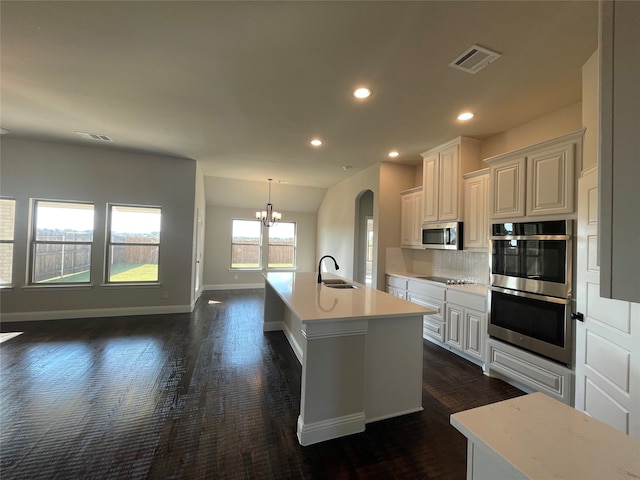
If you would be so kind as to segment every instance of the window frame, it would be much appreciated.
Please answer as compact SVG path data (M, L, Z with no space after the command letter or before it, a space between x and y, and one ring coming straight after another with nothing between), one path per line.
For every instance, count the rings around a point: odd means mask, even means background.
M264 264L263 258L264 250L263 246L264 242L264 236L263 227L261 220L255 219L237 218L233 218L231 222L231 240L230 244L231 248L230 257L230 271L261 271ZM258 256L258 267L233 267L233 252L235 243L234 242L234 222L237 221L258 223L260 227L260 232L258 244L259 253Z
M160 263L162 238L162 215L163 217L162 207L155 205L125 204L126 203L108 203L106 210L106 221L104 265L104 283L109 286L152 285L159 285L161 277L161 267ZM136 209L155 209L159 210L160 216L160 229L158 237L158 242L141 243L119 242L112 242L112 215L113 207L122 207ZM157 280L111 281L110 279L111 254L113 246L131 246L134 245L140 245L150 247L156 246L158 252L157 273Z
M11 256L9 264L11 268L10 274L10 278L8 282L0 282L0 288L7 288L13 286L14 274L15 243L15 238L16 216L15 214L16 210L16 199L12 197L0 197L0 201L9 201L13 203L13 217L12 234L11 239L4 239L0 237L0 245L6 244L7 245L11 245Z
M297 266L297 222L293 221L285 222L280 221L276 226L270 227L262 227L268 230L267 236L266 262L267 270L282 271L292 270L296 270ZM271 228L278 228L282 224L292 224L294 229L293 240L293 265L291 266L278 267L270 266L269 265L270 250L272 245L270 240L270 236Z
M32 286L45 287L53 286L57 287L72 286L80 286L91 285L95 236L95 203L86 201L51 199L36 198L38 199L31 199L31 216L29 242L28 285ZM42 203L59 204L84 205L91 206L94 213L91 240L90 242L68 241L55 241L37 240L38 210L38 203ZM87 281L66 282L52 283L35 281L36 255L37 245L90 245L89 264L89 277Z

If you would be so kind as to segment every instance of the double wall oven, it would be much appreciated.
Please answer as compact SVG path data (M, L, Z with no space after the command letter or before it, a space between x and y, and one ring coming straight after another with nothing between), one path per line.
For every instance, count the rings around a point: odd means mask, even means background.
M491 290L489 332L491 336L559 362L570 365L573 359L572 344L573 331L571 320L572 246L573 221L569 220L491 224Z

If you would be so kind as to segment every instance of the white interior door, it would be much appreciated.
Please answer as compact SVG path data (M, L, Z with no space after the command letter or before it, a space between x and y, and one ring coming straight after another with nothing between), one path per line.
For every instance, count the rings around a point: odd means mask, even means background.
M579 182L578 213L578 230L576 284L577 311L583 314L584 322L576 321L576 373L575 408L635 437L640 439L640 304L601 298L599 292L600 274L597 239L598 223L598 176L596 167L583 174Z

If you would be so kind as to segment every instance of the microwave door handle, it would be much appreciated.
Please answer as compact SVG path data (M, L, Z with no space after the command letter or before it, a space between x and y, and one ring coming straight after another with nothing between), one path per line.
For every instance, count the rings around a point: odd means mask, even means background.
M444 228L443 231L443 235L444 245L449 245L450 243L450 229L448 228Z

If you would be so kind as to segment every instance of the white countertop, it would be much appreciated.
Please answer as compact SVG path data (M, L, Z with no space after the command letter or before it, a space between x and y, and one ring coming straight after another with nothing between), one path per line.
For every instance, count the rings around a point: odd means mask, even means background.
M470 440L486 446L530 479L590 479L605 480L640 478L640 441L617 430L542 393L535 393L453 414L450 423Z
M383 292L349 280L345 280L361 287L354 289L340 289L328 287L317 283L317 272L270 272L263 274L266 280L288 306L300 319L302 323L320 320L342 320L384 317L397 317L433 314L435 310L423 307L409 302ZM328 273L323 273L322 278L342 278Z
M395 276L404 277L420 281L433 285L457 290L486 297L488 293L488 287L484 284L461 284L463 285L446 284L425 279L426 274L422 274L411 272L387 272L387 275L391 275Z

